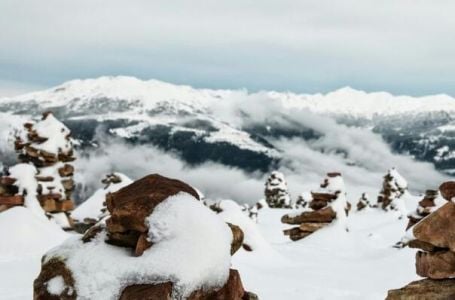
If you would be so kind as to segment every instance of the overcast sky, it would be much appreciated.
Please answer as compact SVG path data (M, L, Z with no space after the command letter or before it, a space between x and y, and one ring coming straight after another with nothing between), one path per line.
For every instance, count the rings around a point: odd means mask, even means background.
M384 90L398 94L420 95L438 93L455 94L455 1L383 0L298 1L276 0L183 1L163 0L156 1L112 0L107 1L95 0L0 0L0 96L56 85L70 79L94 77L104 75L130 75L145 79L152 78L210 88L246 88L252 91L262 89L288 90L296 92L325 92L347 85L368 91Z

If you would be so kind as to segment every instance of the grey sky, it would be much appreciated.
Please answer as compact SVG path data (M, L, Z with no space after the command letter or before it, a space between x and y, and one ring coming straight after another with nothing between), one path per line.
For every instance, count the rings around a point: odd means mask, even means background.
M13 94L24 90L55 85L67 80L105 75L132 75L144 79L154 78L176 83L190 84L199 87L291 90L297 92L326 92L346 85L365 90L386 90L394 93L418 95L437 93L455 94L455 1L386 0L296 1L279 0L187 1L161 0L157 1L83 0L74 1L66 0L0 0L0 95Z

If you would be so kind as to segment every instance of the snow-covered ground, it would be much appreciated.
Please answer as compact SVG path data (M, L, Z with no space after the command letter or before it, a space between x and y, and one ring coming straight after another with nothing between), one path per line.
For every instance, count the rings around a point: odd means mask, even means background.
M414 265L414 249L398 249L391 247L403 236L407 218L399 220L396 212L385 212L375 209L351 213L348 219L349 233L336 226L329 226L298 242L291 242L282 233L282 229L288 227L280 222L281 216L290 211L283 209L262 209L259 214L258 230L270 246L261 246L250 252L241 249L233 257L233 267L239 269L245 288L256 293L263 299L384 299L388 289L400 287L417 278ZM2 235L0 246L0 299L32 299L33 281L39 272L41 257L46 250L62 242L68 235L52 224L45 224L26 209L19 208L0 214L0 228ZM415 203L408 203L408 209L414 208Z
M281 229L288 226L280 223L280 218L287 210L275 209L260 212L258 225L263 235L272 246L273 252L238 252L233 259L233 266L239 269L246 288L258 294L261 299L384 299L389 289L401 287L407 283L418 278L415 272L415 251L409 248L397 249L392 247L403 235L407 219L398 220L397 214L374 209L351 214L348 220L350 232L345 232L342 227L335 226L323 229L300 241L292 242L282 234Z

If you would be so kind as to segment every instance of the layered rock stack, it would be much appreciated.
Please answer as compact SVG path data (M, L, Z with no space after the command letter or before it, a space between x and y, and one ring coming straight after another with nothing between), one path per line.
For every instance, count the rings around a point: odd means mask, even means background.
M286 181L283 174L277 171L273 171L270 175L267 180L265 186L265 198L267 203L270 208L291 208L292 206L290 195L289 195Z
M324 181L321 185L319 190L311 192L312 199L309 203L309 208L297 214L288 214L283 216L281 221L286 224L295 225L300 225L283 231L289 238L294 241L299 240L326 226L336 220L344 220L348 214L349 208L348 202L346 200L345 189L343 179L340 173L334 173L328 173Z
M400 210L403 204L403 197L407 192L408 186L407 182L398 172L395 168L391 168L383 178L383 184L382 189L378 197L377 202L380 207L385 210Z
M426 190L424 198L419 202L417 208L412 212L408 215L409 221L406 229L408 229L416 224L421 220L442 206L446 201L442 198L437 190Z
M53 299L83 299L87 298L132 300L153 299L186 299L197 300L224 299L228 300L253 299L253 295L245 292L238 272L229 268L231 255L240 248L243 242L243 232L236 226L229 226L215 215L198 200L198 193L186 183L157 175L149 175L115 192L106 195L106 204L110 215L105 224L99 224L93 227L79 240L68 241L44 256L41 272L34 283L34 300ZM62 281L61 288L56 291L50 291L49 287L55 278ZM122 247L127 251L119 251Z
M357 211L361 211L369 207L370 207L370 205L369 198L367 193L362 193L361 197L360 198L357 203Z
M8 172L4 172L7 173L0 177L0 212L4 211L15 206L20 206L24 205L24 199L23 195L20 195L18 187L15 184L17 180L9 175Z
M65 229L70 229L73 223L69 217L69 213L74 207L74 202L70 199L75 186L73 179L74 167L69 163L75 160L70 135L69 129L54 117L51 112L43 114L42 120L36 123L28 123L24 124L25 131L16 137L15 148L21 165L29 165L37 169L33 179L28 177L26 181L21 174L16 174L16 177L6 176L2 177L0 191L0 206L4 209L16 205L27 205L27 201L24 202L25 196L33 194L39 202L48 217L54 220ZM28 191L20 193L15 187L19 184L29 186ZM36 186L36 191L31 191L30 186Z
M440 187L441 194L448 202L438 209L424 218L410 229L412 232L412 237L408 243L409 247L421 249L416 254L416 273L426 279L415 281L400 289L389 291L387 298L391 300L400 299L454 299L455 295L455 253L455 237L453 233L455 232L455 205L451 200L455 194L455 182L445 183Z

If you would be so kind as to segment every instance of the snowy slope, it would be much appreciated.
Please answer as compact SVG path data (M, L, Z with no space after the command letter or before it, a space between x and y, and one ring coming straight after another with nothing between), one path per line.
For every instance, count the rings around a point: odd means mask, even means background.
M290 211L281 209L263 209L260 213L257 228L252 224L253 229L248 234L256 234L258 230L261 236L253 236L252 238L264 237L268 245L260 251L247 252L241 248L233 257L233 268L239 269L245 289L256 292L262 300L289 299L384 299L388 289L400 287L418 278L415 272L415 249L396 249L392 247L403 235L407 220L399 220L397 214L374 209L351 214L348 221L350 231L346 232L335 226L329 226L298 242L292 242L282 234L282 229L287 226L280 223L281 216ZM46 249L41 247L34 256L25 257L11 257L0 259L0 299L11 300L24 300L32 298L32 284L39 271L41 255ZM9 240L10 245L21 245L25 233ZM31 249L42 242L33 239L28 244ZM60 239L53 239L53 243L60 243ZM21 219L25 224L30 220ZM409 203L409 209L415 204Z
M0 102L7 103L25 103L33 101L45 108L61 107L69 105L72 110L84 109L95 99L111 99L115 101L125 101L134 107L136 112L153 109L165 102L174 109L193 113L197 111L206 111L216 103L223 101L231 101L236 98L248 96L253 97L266 95L274 99L283 105L295 109L308 109L317 113L336 114L344 114L356 117L369 119L379 115L397 115L405 113L444 111L455 112L455 99L447 95L442 94L422 97L396 96L386 92L377 92L369 93L348 87L342 88L326 94L298 94L287 92L278 92L270 91L250 93L244 90L220 90L198 89L182 85L176 85L156 80L149 80L145 81L132 77L119 76L115 77L103 77L92 79L70 81L56 87L42 91L30 93L13 98L2 98Z

